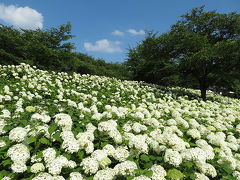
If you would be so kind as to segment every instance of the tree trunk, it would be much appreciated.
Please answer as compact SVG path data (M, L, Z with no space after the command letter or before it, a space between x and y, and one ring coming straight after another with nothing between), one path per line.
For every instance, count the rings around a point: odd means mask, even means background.
M206 97L207 85L206 80L204 77L201 81L200 79L200 84L201 98L204 100L202 101L206 101Z
M207 88L200 88L201 92L201 98L204 100L202 101L206 101L206 92Z

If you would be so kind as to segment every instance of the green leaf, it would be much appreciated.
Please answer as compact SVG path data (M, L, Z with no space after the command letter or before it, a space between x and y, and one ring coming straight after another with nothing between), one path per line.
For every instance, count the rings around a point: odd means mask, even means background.
M230 175L228 176L224 176L219 180L236 180L236 178Z
M12 164L12 161L9 159L2 161L1 164L2 165L5 167L6 166Z
M147 176L147 177L151 178L153 174L153 171L152 170L148 170L144 172L143 175Z
M127 180L131 180L135 178L133 176L129 176L128 175Z
M191 180L195 180L195 178L194 174L192 174L189 176Z
M224 163L222 164L221 165L221 166L224 170L226 172L229 174L232 174L233 172L233 171L229 166L228 164Z
M39 141L41 144L50 145L52 144L49 140L43 137L39 139Z
M160 157L160 156L156 158L158 161L162 161L163 159L163 157Z
M69 161L71 159L71 155L67 154L68 153L63 153L63 156L67 158Z
M191 162L185 162L184 164L187 168L191 169L189 168L193 168L192 167L194 164Z
M195 143L189 142L189 145L192 147L197 147L197 145Z
M101 142L101 148L102 148L106 145L110 143L108 142Z
M152 162L148 162L144 164L144 168L148 169L152 167L153 165L153 163Z
M143 154L140 156L140 158L141 160L145 162L151 161L150 160L150 159L147 155Z
M30 144L37 141L38 140L34 137L32 136L28 138L28 144Z
M3 171L0 171L0 179L1 179L5 176L7 176L9 172L5 170L1 170Z
M60 137L60 133L61 135L60 131L57 131L53 136L54 139L60 142L62 142L62 139Z
M13 129L15 127L11 125L5 125L3 129L5 131L9 131Z
M49 134L51 134L56 130L58 126L57 125L54 121L52 121L48 129Z
M156 156L151 155L148 156L151 160L155 160L156 158Z
M81 161L84 157L84 152L82 151L78 151L77 155L80 159Z
M182 172L176 169L170 169L169 171L168 169L167 175L170 179L175 180L179 180L183 179L184 176Z

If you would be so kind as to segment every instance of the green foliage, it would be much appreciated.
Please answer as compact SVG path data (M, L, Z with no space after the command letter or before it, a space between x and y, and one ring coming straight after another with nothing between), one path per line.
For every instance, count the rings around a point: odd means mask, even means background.
M57 128L57 124L53 121L52 121L48 129L49 134L52 134L54 131L55 133L55 131Z
M41 144L48 145L52 145L51 141L50 141L47 139L43 137L39 139L39 141Z
M169 171L168 169L167 175L169 179L174 180L179 180L183 179L184 176L182 172L176 169L170 169Z
M235 97L239 97L239 86L240 64L239 60L240 56L240 15L235 12L224 14L217 13L216 10L207 12L204 11L204 6L192 9L190 13L183 14L180 20L178 20L176 24L172 25L170 31L162 34L158 36L157 33L148 32L146 38L134 48L130 48L128 54L128 59L125 64L133 74L133 78L136 80L141 80L152 83L170 86L180 86L200 89L202 99L206 101L206 91L209 87L224 88L227 92L231 91L235 92Z
M32 65L34 65L41 69L55 71L61 71L67 68L72 72L77 72L81 74L88 74L112 77L115 77L119 79L131 79L131 75L127 69L127 67L119 63L107 63L103 60L94 58L85 54L72 52L74 48L74 44L69 42L70 39L74 37L71 33L71 27L70 23L60 25L60 26L56 28L52 28L45 30L28 30L24 29L18 30L8 26L0 25L0 64L9 65L15 64L19 64L23 62Z

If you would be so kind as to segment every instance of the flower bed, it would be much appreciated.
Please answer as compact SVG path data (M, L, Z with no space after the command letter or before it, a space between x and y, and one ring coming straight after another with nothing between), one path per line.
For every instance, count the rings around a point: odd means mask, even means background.
M17 66L0 66L0 179L32 179L36 180L49 179L68 179L72 180L89 179L100 180L123 179L146 180L151 179L155 180L168 179L240 179L240 100L219 96L210 93L206 94L209 100L205 102L198 98L198 90L175 88L168 88L130 81L122 81L112 78L75 74L59 73L43 71L25 64L21 64Z

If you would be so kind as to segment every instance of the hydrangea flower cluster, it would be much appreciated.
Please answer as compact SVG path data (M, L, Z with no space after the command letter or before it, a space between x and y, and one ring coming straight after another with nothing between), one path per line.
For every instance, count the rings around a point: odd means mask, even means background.
M26 171L27 169L26 163L27 161L30 157L30 153L27 147L23 144L17 144L9 148L7 152L7 156L10 157L13 162L13 164L11 166L12 171L15 173L21 173Z

